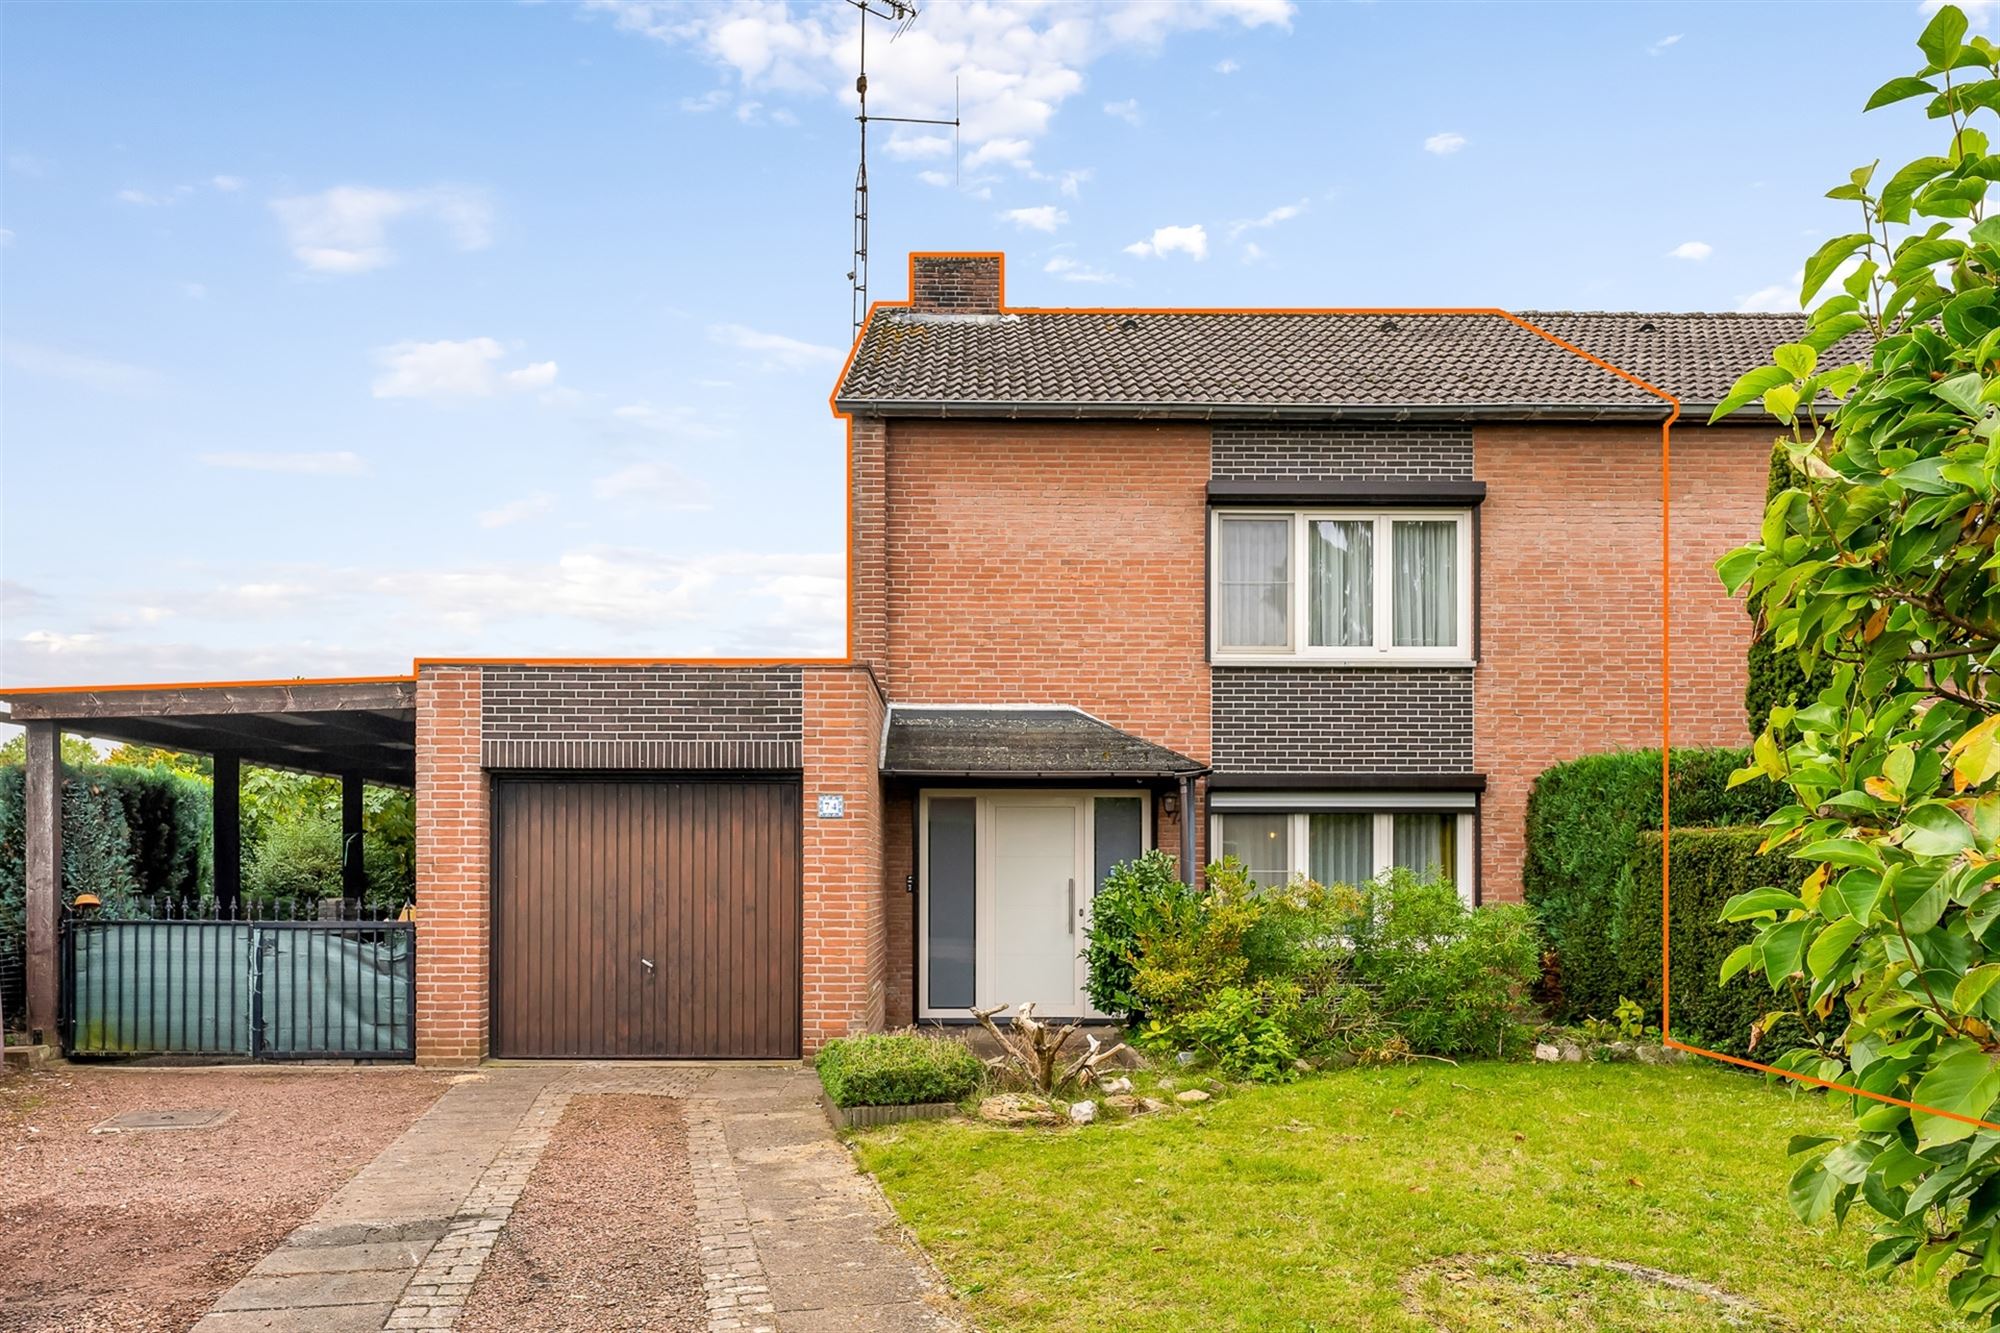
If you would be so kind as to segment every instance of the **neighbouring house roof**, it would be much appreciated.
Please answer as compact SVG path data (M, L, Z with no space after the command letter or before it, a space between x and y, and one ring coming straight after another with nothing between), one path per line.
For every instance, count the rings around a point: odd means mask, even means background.
M943 315L879 306L871 316L835 396L840 410L886 415L1500 419L1664 416L1668 405L1660 397L1498 313L1406 314L1044 311L994 315ZM1683 399L1685 413L1717 403L1739 374L1767 362L1771 348L1804 333L1804 315L1524 312L1521 318ZM1858 360L1867 345L1855 338L1828 356Z
M1206 766L1167 748L1132 735L1075 708L1010 706L950 707L897 704L890 709L882 749L881 770L885 775L934 778L1147 779L1171 778L1206 772Z

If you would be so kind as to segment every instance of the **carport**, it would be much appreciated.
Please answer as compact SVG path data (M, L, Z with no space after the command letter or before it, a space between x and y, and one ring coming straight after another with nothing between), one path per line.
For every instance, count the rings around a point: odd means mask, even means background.
M219 908L234 911L241 891L239 783L243 763L339 778L342 782L344 893L357 900L365 887L361 849L364 784L415 787L416 682L409 678L384 679L7 691L0 696L27 734L25 786L27 1026L50 1034L57 1030L59 974L58 933L62 909L61 738L64 732L207 755L214 761L213 818L215 891Z

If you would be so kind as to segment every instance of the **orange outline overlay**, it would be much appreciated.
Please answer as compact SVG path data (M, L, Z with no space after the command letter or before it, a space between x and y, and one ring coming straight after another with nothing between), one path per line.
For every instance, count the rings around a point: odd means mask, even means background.
M1670 873L1671 783L1671 429L1682 411L1676 396L1508 311L1490 307L1020 307L1006 304L1006 254L993 251L915 251L908 255L910 299L872 301L863 328L879 310L913 305L917 260L931 258L993 258L999 263L998 313L1024 314L1182 315L1187 314L1411 315L1483 315L1503 318L1667 402L1671 411L1661 424L1662 546L1661 741L1662 749L1662 1039L1665 1046L1728 1064L1999 1131L1998 1124L1684 1043L1672 1038L1670 1023ZM516 665L521 666L620 666L675 665L730 667L779 666L849 667L855 665L853 577L854 522L852 417L837 406L838 393L861 343L857 334L827 400L833 415L846 423L845 537L846 649L841 657L490 657L416 658L408 675L42 687L0 689L0 694L25 696L167 689L384 683L415 680L424 666Z

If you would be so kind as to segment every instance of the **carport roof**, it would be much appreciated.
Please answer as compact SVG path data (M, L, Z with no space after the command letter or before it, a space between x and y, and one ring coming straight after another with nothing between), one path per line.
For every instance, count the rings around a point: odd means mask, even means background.
M399 679L0 692L14 723L52 720L68 731L136 744L208 754L228 753L255 765L355 778L386 785L414 787L416 690L414 679Z
M952 706L893 704L884 736L881 771L890 776L943 778L1072 780L1105 779L1167 780L1206 772L1204 765L1172 750L1123 731L1076 708L1064 706Z

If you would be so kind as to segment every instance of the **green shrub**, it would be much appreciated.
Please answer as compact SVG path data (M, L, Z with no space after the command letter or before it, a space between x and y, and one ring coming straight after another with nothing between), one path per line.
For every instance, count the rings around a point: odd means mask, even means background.
M1346 930L1352 954L1351 977L1374 995L1380 1017L1415 1053L1448 1056L1477 1054L1506 1055L1510 1044L1524 1044L1528 1021L1535 1015L1529 995L1539 967L1540 942L1529 914L1519 905L1466 906L1449 880L1424 879L1398 869L1382 884L1364 887Z
M964 1100L981 1086L986 1068L964 1043L952 1038L899 1033L865 1035L828 1042L818 1053L815 1066L826 1093L836 1106L895 1106Z
M1140 933L1157 925L1161 918L1194 902L1198 892L1178 879L1173 856L1157 848L1132 861L1115 865L1091 902L1084 954L1088 964L1087 993L1095 1009L1136 1022L1144 1010L1132 988Z
M1755 922L1724 923L1719 918L1724 905L1735 895L1768 885L1797 891L1807 867L1782 854L1757 855L1764 834L1753 829L1675 828L1671 834L1672 1034L1676 1039L1731 1055L1752 1055L1751 1029L1786 1002L1772 995L1762 976L1738 976L1725 986L1718 983L1722 963L1734 949L1755 937ZM1616 932L1620 963L1649 1023L1658 1023L1661 1010L1661 833L1643 834L1631 859ZM1790 1016L1759 1037L1756 1050L1784 1050L1808 1035ZM1825 1025L1837 1030L1846 1022L1838 1012Z
M1153 1020L1142 1035L1142 1043L1157 1049L1192 1049L1214 1062L1221 1072L1232 1078L1264 1082L1290 1081L1299 1052L1292 1033L1301 1003L1300 987L1290 982L1264 980L1251 987L1228 985L1209 993L1201 1005L1168 1022Z
M1634 986L1620 961L1614 930L1622 894L1628 892L1627 868L1640 837L1661 827L1661 761L1658 749L1588 756L1552 767L1537 777L1526 816L1527 852L1523 875L1526 900L1549 946L1543 997L1555 1017L1568 1021L1607 1016ZM1789 800L1785 790L1761 780L1729 789L1729 774L1748 763L1748 751L1731 749L1675 749L1672 758L1672 812L1676 826L1753 826Z
M126 908L137 895L201 896L211 873L208 851L209 798L206 784L163 770L91 765L63 770L63 894L66 902L85 890L97 894L112 913ZM19 931L25 906L25 770L17 764L0 767L0 935Z

